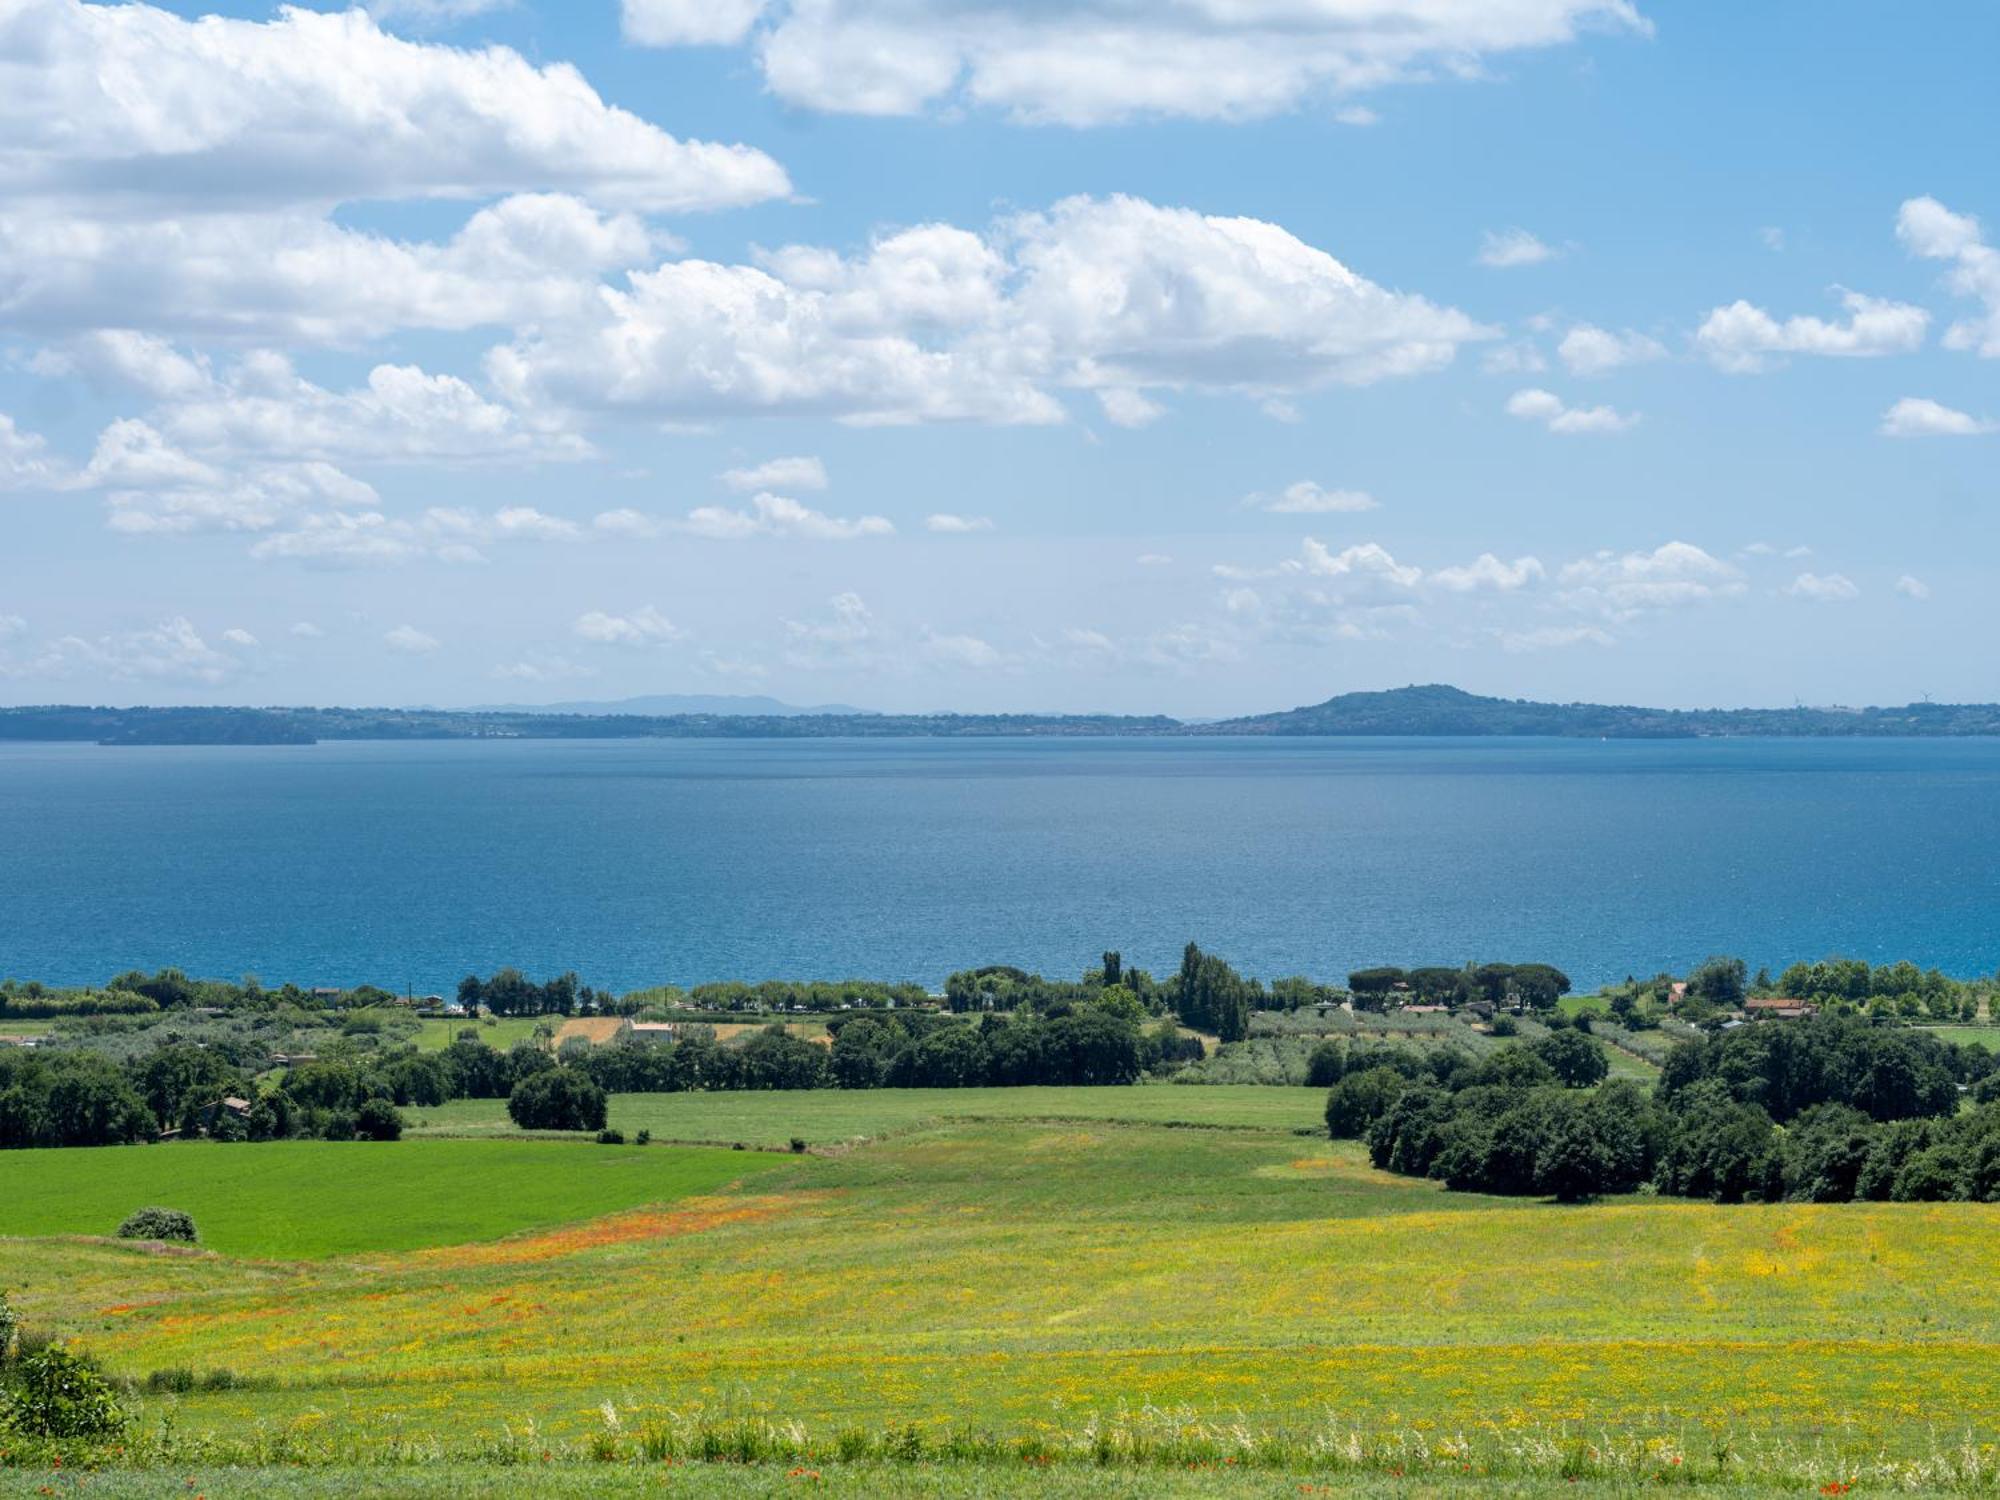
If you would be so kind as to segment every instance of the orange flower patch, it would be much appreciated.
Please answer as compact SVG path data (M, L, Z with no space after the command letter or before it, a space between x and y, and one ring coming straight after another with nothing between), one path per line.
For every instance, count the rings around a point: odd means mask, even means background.
M420 1262L444 1259L458 1265L498 1265L551 1260L617 1245L695 1234L729 1225L771 1218L820 1195L804 1193L735 1198L703 1197L688 1198L670 1207L633 1210L551 1230L524 1234L489 1244L422 1251L411 1258Z

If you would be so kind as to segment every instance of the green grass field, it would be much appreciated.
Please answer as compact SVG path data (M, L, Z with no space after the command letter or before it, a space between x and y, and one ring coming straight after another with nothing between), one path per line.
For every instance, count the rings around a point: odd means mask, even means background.
M914 1089L853 1091L650 1094L613 1096L609 1124L631 1136L645 1128L658 1140L784 1148L795 1135L818 1148L877 1138L956 1119L1122 1121L1215 1128L1320 1129L1326 1091L1306 1088L1163 1085L1129 1087ZM501 1100L458 1100L444 1106L409 1111L413 1135L518 1136Z
M293 1260L168 1254L99 1239L0 1238L0 1276L31 1324L74 1335L119 1373L230 1369L245 1386L140 1398L140 1433L210 1434L267 1464L392 1453L553 1455L546 1494L621 1494L653 1482L691 1496L798 1492L789 1463L637 1469L639 1434L707 1420L770 1424L815 1465L854 1432L990 1433L1070 1455L1026 1484L988 1466L830 1469L825 1484L851 1495L1300 1494L1308 1485L1412 1495L1392 1471L1515 1474L1535 1494L1616 1454L1628 1487L1700 1468L1811 1489L1834 1479L1918 1491L1996 1459L1992 1391L2000 1386L2000 1281L1990 1273L2000 1207L1973 1204L1720 1206L1640 1197L1579 1208L1463 1195L1370 1170L1358 1147L1294 1133L1317 1120L1317 1090L1167 1086L963 1096L845 1094L621 1097L621 1117L667 1133L869 1142L809 1156L448 1139L324 1148L318 1175L220 1173L208 1225L240 1212L247 1242L305 1198L372 1249ZM46 1153L22 1175L0 1157L9 1229L96 1228L141 1201L178 1202L159 1172L184 1160L245 1166L283 1146ZM1339 1474L1305 1462L1235 1476L1089 1467L1094 1446L1123 1432L1272 1435L1319 1455L1360 1454ZM443 1477L373 1490L262 1467L203 1493L444 1493ZM69 1181L117 1175L120 1160L155 1166L133 1203ZM590 1176L658 1159L665 1182L616 1175L618 1202ZM540 1172L550 1195L528 1225L517 1186ZM67 1194L76 1207L16 1221L11 1205ZM469 1176L465 1164L504 1149L519 1164ZM166 1493L138 1475L94 1493ZM424 1219L461 1193L463 1223ZM619 1458L598 1474L586 1462L594 1442ZM671 1164L720 1161L701 1182ZM194 1451L171 1474L177 1484L202 1468ZM452 1493L484 1492L475 1468Z
M1608 1059L1610 1070L1609 1077L1615 1079L1622 1078L1649 1085L1660 1076L1660 1067L1600 1036L1596 1041Z
M1949 1025L1925 1028L1931 1034L1942 1040L1961 1045L1978 1045L2000 1054L2000 1026L1984 1025Z
M775 1165L768 1155L692 1148L605 1148L589 1142L435 1141L415 1150L402 1143L275 1142L252 1146L191 1143L160 1146L0 1153L0 1225L8 1235L109 1234L135 1208L157 1204L191 1212L206 1247L231 1256L300 1259L478 1241L707 1192Z
M0 1469L0 1495L83 1496L109 1500L397 1500L465 1500L469 1497L531 1495L549 1500L620 1500L667 1495L679 1500L764 1500L768 1497L809 1495L848 1500L1080 1500L1298 1500L1302 1496L1341 1496L1348 1500L1433 1500L1440 1490L1436 1479L1302 1469L1261 1473L1218 1467L1131 1471L994 1465L726 1463L702 1465L550 1465L537 1467L455 1464L402 1468L176 1468L170 1476L157 1473L34 1471L10 1475ZM1526 1500L1559 1494L1567 1500L1622 1500L1635 1492L1629 1483L1481 1477L1477 1492L1493 1500ZM1796 1486L1781 1490L1733 1489L1744 1497L1797 1496Z

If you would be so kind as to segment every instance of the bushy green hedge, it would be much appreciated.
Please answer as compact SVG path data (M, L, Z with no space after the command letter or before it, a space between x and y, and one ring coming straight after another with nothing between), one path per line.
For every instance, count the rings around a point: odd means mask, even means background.
M159 1207L146 1207L136 1211L118 1226L116 1233L119 1238L193 1243L199 1239L194 1219L186 1212Z
M110 1383L90 1358L54 1342L5 1366L6 1382L0 1389L0 1429L38 1438L68 1439L109 1437L123 1430L128 1420Z
M605 1127L608 1104L606 1092L583 1073L567 1066L542 1070L516 1084L508 1100L508 1114L522 1129L582 1131L602 1131Z

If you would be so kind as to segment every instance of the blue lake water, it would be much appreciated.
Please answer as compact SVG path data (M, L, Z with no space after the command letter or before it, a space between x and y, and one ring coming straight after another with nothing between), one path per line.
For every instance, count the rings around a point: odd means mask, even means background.
M1070 976L1111 946L1154 971L1170 970L1190 936L1254 973L1338 976L1357 964L1551 960L1583 984L1685 966L1717 950L1772 964L1838 952L1879 960L1909 957L1965 977L2000 966L2000 742L1314 740L454 742L239 749L0 745L0 973L74 984L170 963L196 974L437 989L506 963L622 989L658 982L860 975L936 983L953 968L998 961Z

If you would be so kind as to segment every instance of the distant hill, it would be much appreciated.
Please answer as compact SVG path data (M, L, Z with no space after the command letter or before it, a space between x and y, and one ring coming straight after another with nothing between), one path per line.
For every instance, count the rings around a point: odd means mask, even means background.
M1162 716L999 714L990 715L857 713L707 714L573 713L538 710L461 711L426 709L40 706L0 709L0 741L66 741L121 745L306 745L329 740L748 738L971 738L1174 734L1184 731L1178 721Z
M1584 703L1559 704L1478 696L1450 686L1434 684L1340 695L1318 704L1271 714L1215 722L1190 731L1211 734L1311 736L1533 736L1631 738L1746 737L1926 737L2000 734L2000 704L1913 704L1895 708L1798 707L1775 709L1670 710Z
M739 717L837 716L862 718L873 711L842 704L799 706L761 695L658 694L603 701L581 701L534 705L492 705L463 710L470 713L535 714L662 717L701 715Z
M749 698L643 698L614 703L480 710L332 708L42 707L0 708L0 741L84 741L115 745L206 744L310 744L321 740L741 738L973 738L1119 736L1543 736L1573 738L1816 737L2000 737L2000 705L1919 703L1901 707L1672 710L1580 703L1557 704L1479 696L1442 684L1339 695L1319 704L1263 715L1201 723L1154 716L1027 714L880 714L833 707L746 711L746 706L774 701ZM727 710L649 711L654 704L727 703Z

